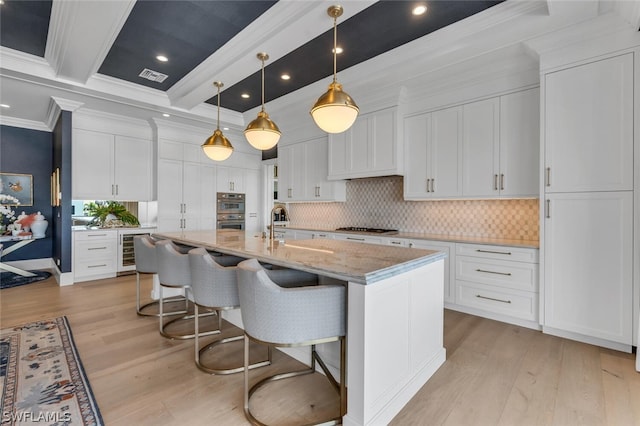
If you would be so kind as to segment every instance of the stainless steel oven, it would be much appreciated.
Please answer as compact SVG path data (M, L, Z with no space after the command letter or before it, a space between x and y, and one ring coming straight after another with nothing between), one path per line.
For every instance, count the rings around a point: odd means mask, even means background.
M245 194L231 193L217 193L217 206L216 229L230 229L245 230Z
M217 195L217 214L245 214L245 194L233 193L222 193L218 192Z

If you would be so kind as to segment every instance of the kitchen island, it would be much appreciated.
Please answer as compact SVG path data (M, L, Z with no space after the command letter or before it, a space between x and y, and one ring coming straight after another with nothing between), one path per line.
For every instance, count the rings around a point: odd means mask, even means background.
M445 350L443 346L443 303L444 253L428 250L399 247L370 245L338 240L298 240L281 242L258 238L237 230L220 230L216 231L194 231L153 234L160 238L166 238L178 243L247 258L253 258L278 266L311 272L332 280L344 282L348 290L347 326L347 413L342 420L345 425L375 425L388 423L445 361Z

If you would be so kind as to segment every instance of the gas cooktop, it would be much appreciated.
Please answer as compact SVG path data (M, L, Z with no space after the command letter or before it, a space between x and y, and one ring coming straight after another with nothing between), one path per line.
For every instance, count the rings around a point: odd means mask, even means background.
M342 227L336 229L336 231L345 232L357 232L362 233L383 234L397 234L399 230L389 229L370 228L364 227Z

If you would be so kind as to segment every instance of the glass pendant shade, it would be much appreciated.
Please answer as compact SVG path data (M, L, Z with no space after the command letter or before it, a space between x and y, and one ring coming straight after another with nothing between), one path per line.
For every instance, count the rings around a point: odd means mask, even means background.
M327 11L328 15L334 19L333 74L333 81L329 86L327 92L320 96L310 111L316 125L325 132L330 133L341 133L349 129L355 121L359 113L359 109L355 102L347 93L342 90L342 85L337 82L337 18L342 15L343 11L342 6L330 6Z
M279 141L281 133L277 125L271 120L266 112L260 111L257 118L250 122L244 133L249 143L255 148L261 150L265 150L273 148Z
M311 114L317 126L327 133L340 133L345 131L351 127L355 121L359 113L359 109L353 100L347 93L342 90L342 85L335 82L330 84L329 88L317 101L311 110Z
M217 98L218 102L217 107L217 127L213 134L201 145L201 146L206 156L215 161L223 161L230 157L234 149L230 142L223 134L219 127L220 119L220 88L223 87L223 83L217 81L213 83L217 88L218 93Z
M281 133L278 127L269 117L264 108L264 62L269 59L268 54L262 52L257 54L257 58L261 60L262 64L261 72L262 78L262 104L261 111L258 113L257 118L250 122L244 132L246 138L253 147L260 150L265 150L273 148L279 141Z

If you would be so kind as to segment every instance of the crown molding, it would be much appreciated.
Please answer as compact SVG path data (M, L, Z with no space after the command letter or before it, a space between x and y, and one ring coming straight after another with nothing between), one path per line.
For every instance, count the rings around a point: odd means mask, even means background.
M45 123L13 117L9 117L0 115L0 125L7 126L22 128L41 131L49 132L53 131Z
M60 115L61 111L70 111L72 112L81 107L85 103L81 102L73 101L57 97L51 96L48 109L46 121L46 125L51 129L53 129Z

